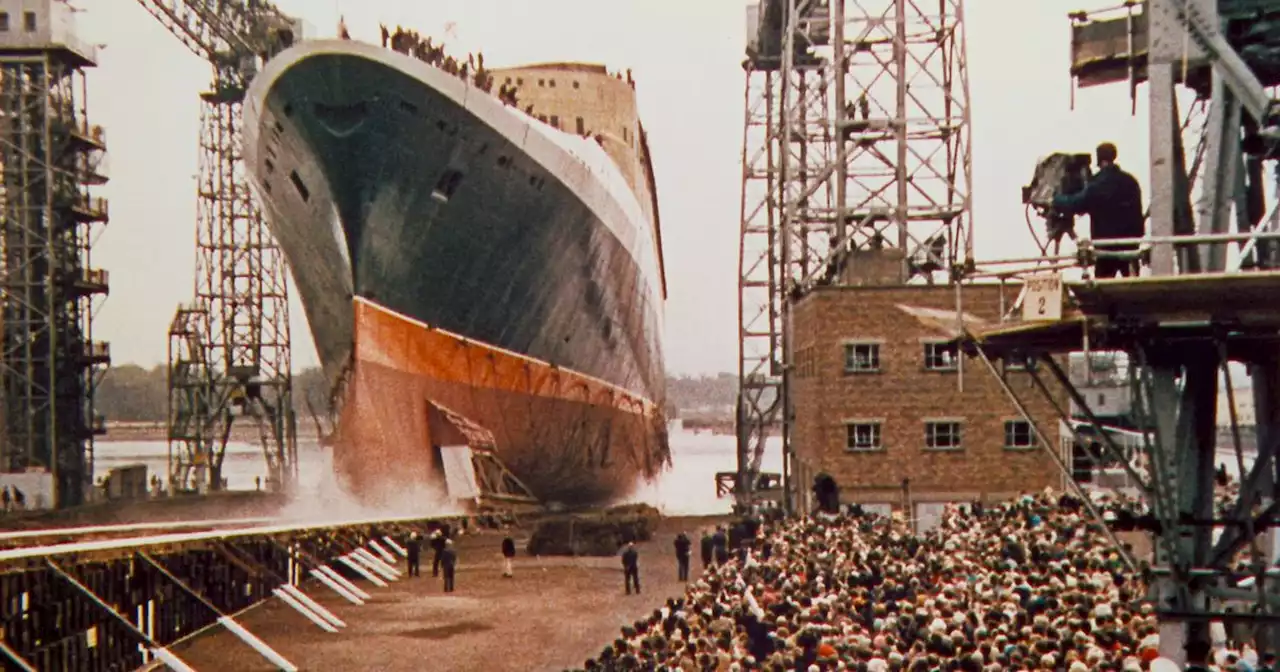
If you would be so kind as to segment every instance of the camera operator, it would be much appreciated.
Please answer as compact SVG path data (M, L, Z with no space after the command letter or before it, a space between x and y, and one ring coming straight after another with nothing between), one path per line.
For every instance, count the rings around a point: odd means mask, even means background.
M1123 238L1140 238L1146 233L1140 185L1132 175L1122 170L1116 163L1117 149L1112 143L1101 143L1096 149L1098 171L1080 192L1055 196L1052 203L1054 209L1065 214L1078 215L1089 214L1091 222L1091 238L1096 241ZM1134 263L1128 259L1098 258L1095 268L1095 277L1099 279L1133 275ZM1136 251L1140 247L1136 244L1098 248L1102 251Z

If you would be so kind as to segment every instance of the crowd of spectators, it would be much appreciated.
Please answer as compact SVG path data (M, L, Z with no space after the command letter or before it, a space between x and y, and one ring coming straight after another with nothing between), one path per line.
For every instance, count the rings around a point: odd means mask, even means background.
M1047 492L999 505L949 506L934 529L918 536L902 516L885 517L856 510L843 514L759 521L759 533L738 552L707 564L682 597L629 626L596 657L586 662L585 670L809 671L1062 670L1160 670L1158 628L1139 568L1132 568L1079 499ZM1275 660L1246 646L1230 650L1222 643L1208 656L1224 670L1270 670ZM1133 500L1116 497L1094 500L1104 518L1145 515Z

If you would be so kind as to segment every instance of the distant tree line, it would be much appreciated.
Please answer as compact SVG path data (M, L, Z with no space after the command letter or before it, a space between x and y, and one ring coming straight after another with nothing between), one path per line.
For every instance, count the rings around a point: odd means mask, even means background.
M112 367L105 375L95 395L97 410L111 422L161 422L166 420L168 409L167 371L165 365L148 369L132 364ZM737 392L737 377L723 373L715 376L668 376L668 411L677 416L694 409L714 409L734 405ZM294 406L299 418L310 418L309 406L319 413L324 413L328 402L328 387L320 368L308 368L296 373L293 380Z
M167 368L161 364L149 370L139 366L130 364L112 367L105 375L95 395L96 410L110 422L161 422L166 420L168 411ZM328 399L327 385L320 368L309 368L294 374L293 382L294 408L299 417L309 417L308 402L319 413L324 413Z

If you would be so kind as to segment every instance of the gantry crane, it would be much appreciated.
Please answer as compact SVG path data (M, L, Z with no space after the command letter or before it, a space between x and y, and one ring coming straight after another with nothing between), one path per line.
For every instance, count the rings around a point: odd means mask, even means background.
M224 486L220 470L236 416L254 418L265 457L268 489L287 489L296 474L296 420L292 402L291 363L286 270L281 252L265 226L263 214L246 177L241 148L242 107L246 91L261 62L300 38L300 24L263 0L137 0L194 54L206 59L215 70L211 90L203 94L197 217L197 260L194 305L179 307L169 329L169 487L171 491L218 490Z

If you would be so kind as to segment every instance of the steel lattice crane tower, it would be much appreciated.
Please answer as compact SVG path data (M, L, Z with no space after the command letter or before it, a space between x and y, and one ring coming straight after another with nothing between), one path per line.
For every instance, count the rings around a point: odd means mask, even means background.
M261 0L137 0L194 53L211 63L215 72L211 90L203 94L197 220L197 261L194 304L178 308L169 331L169 488L176 491L220 489L222 460L236 416L248 416L256 421L267 467L267 487L276 490L288 488L296 474L296 421L292 401L291 362L286 268L281 252L265 226L263 212L249 184L243 162L241 143L244 96L260 63L300 38L300 23Z
M92 340L92 320L108 288L107 273L90 266L90 249L100 227L109 218L106 200L91 195L91 187L106 184L105 139L102 128L88 124L84 70L96 66L96 48L80 41L74 31L74 9L64 0L35 4L0 0L0 203L0 399L0 473L47 469L52 481L49 493L41 493L25 483L29 505L40 507L46 495L51 506L61 507L82 504L93 483L93 437L105 431L105 421L94 412L93 394L111 359L107 344Z
M756 487L767 436L780 428L783 446L783 483L791 483L789 382L790 370L789 313L791 300L817 283L839 283L873 251L876 257L898 258L901 282L952 280L951 268L972 258L968 86L962 0L944 0L926 5L904 0L764 0L748 9L739 290L740 383L737 422L739 468L732 488L742 502ZM783 498L789 501L792 489L787 484Z

